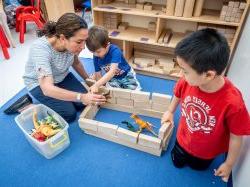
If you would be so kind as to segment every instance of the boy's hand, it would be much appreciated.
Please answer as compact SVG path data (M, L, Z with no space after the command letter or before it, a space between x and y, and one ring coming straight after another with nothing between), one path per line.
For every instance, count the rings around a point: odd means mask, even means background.
M171 122L169 123L174 124L174 116L172 112L168 111L166 111L163 115L161 120L161 124L163 124L165 122Z
M95 83L94 85L90 87L90 92L93 93L98 93L99 89L99 88Z
M230 176L232 170L232 166L228 164L225 162L221 164L217 170L215 168L214 171L214 175L216 176L220 176L221 178L224 182L228 182L228 180Z

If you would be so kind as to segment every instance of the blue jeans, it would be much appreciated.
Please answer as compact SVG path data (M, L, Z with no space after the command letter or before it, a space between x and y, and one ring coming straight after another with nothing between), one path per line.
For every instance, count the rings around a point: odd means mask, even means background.
M82 110L85 106L81 103L68 101L64 101L49 97L44 95L40 87L41 86L38 86L30 91L30 94L41 103L47 106L56 112L61 116L68 122L70 122L74 121L76 117L77 111ZM55 84L56 86L64 89L81 93L86 93L87 91L83 86L75 77L72 73L69 73L62 82Z

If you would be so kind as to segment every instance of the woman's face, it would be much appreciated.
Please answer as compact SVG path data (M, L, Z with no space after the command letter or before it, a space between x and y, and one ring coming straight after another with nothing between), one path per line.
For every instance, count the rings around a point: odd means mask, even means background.
M80 29L80 30L76 32L74 36L70 37L69 39L65 39L65 44L64 42L65 47L67 50L75 55L79 55L79 54L85 47L85 43L88 36L88 30L86 29Z

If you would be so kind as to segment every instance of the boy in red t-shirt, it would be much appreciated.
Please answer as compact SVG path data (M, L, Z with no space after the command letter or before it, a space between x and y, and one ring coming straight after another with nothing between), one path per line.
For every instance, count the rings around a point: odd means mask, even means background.
M184 77L179 80L174 91L174 95L168 110L164 114L162 118L162 122L169 121L173 123L173 115L178 104L181 103L181 116L177 132L177 137L175 145L171 152L172 161L176 167L180 168L188 164L192 169L202 170L207 169L216 156L222 153L227 153L227 159L215 171L215 176L221 176L223 181L227 182L234 164L239 154L242 142L242 135L250 135L250 118L244 103L241 93L223 74L228 62L230 51L229 47L225 38L213 29L204 29L193 33L178 43L175 52L177 61L183 72Z

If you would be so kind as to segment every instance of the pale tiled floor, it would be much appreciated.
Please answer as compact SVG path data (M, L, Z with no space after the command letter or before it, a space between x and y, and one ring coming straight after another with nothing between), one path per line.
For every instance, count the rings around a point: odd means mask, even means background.
M19 33L16 33L15 30L12 30L12 35L16 43L16 48L9 48L10 58L9 60L5 60L2 53L1 48L0 51L0 107L16 94L24 87L22 76L24 72L25 63L27 59L29 51L30 46L35 39L37 38L36 35L36 29L35 25L31 24L27 24L27 32L25 35L25 40L24 44L20 44L19 41ZM92 57L92 54L86 49L79 55L82 57L88 58Z

